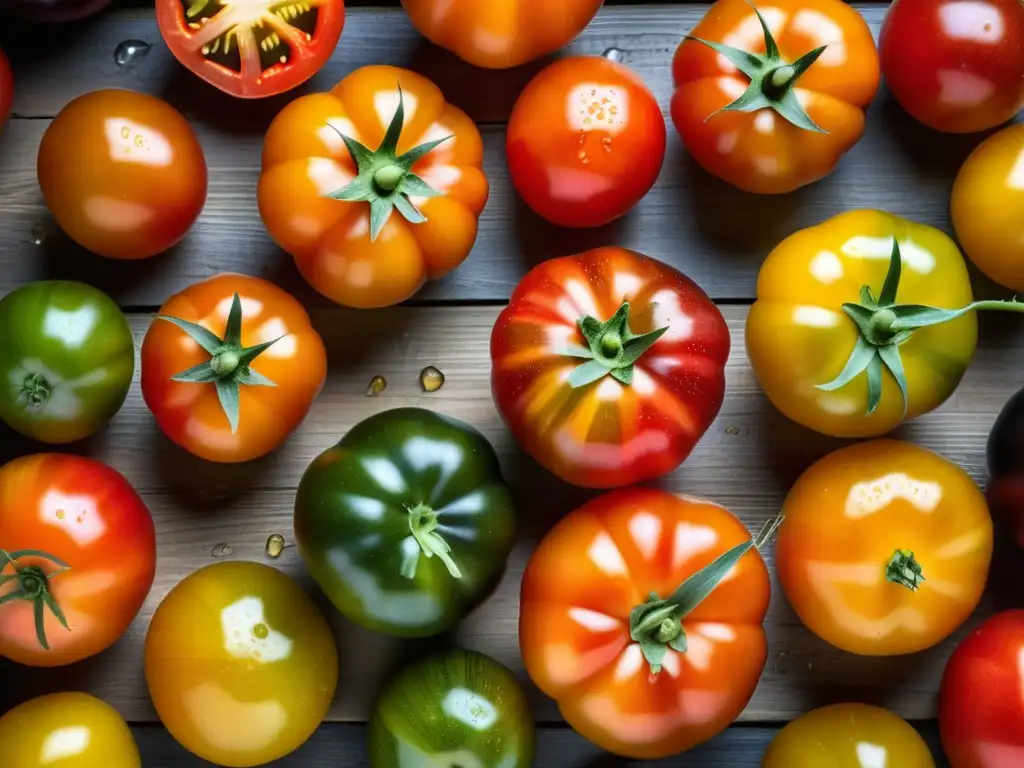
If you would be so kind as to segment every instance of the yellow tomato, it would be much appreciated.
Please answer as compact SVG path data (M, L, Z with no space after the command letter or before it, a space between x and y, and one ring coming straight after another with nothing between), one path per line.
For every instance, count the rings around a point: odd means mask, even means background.
M940 230L873 209L847 212L789 236L770 253L759 272L756 301L749 313L746 326L746 349L757 380L773 405L789 418L820 433L841 437L874 437L887 433L901 423L938 407L955 391L976 349L977 321L973 311L946 322L915 330L897 349L907 382L906 410L896 378L887 370L880 370L880 397L873 412L869 414L871 377L867 370L832 392L821 389L841 375L862 336L862 330L844 310L844 303L863 303L862 288L867 285L879 298L890 267L895 238L903 267L895 302L958 310L972 303L972 292L965 261L953 241Z
M256 562L220 562L192 573L167 594L152 619L145 643L145 672L150 694L160 719L180 744L203 759L230 768L248 768L282 758L304 744L324 719L336 688L338 672L337 650L327 622L309 596L290 578L271 567Z
M0 718L0 764L14 768L141 768L141 759L133 737L125 721L112 706L88 694L75 692L43 695L14 708Z
M992 280L1017 292L1024 292L1024 122L1008 127L989 137L972 152L957 175L952 192L951 215L956 234L967 256Z
M934 768L935 764L928 747L916 730L900 717L879 707L856 703L848 703L827 706L808 712L782 729L773 740L762 760L762 768L871 768L886 766L905 768Z

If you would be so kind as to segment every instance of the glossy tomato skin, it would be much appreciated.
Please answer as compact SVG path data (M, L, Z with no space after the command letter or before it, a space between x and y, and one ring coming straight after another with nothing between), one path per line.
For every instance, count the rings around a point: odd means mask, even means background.
M44 612L45 633L50 649L41 648L37 638L32 604L18 600L0 606L0 655L27 666L50 667L67 665L92 656L110 647L126 632L149 593L155 575L156 543L153 520L143 500L119 472L94 459L48 452L20 458L0 467L0 549L5 551L38 550L64 561L71 567L48 580L49 590L67 619L69 629L65 629L49 611ZM18 560L20 566L39 565L48 573L57 569L50 562L26 556ZM16 580L0 587L0 596L15 590ZM13 573L9 563L3 570L5 576Z
M492 69L501 69L519 66L553 52L569 43L581 33L601 8L603 0L563 0L555 4L547 0L491 0L485 3L473 2L449 3L444 0L402 0L402 4L414 26L432 42L450 51L474 66Z
M858 210L842 213L814 226L798 231L781 242L766 258L758 275L757 298L746 319L746 350L758 382L773 405L791 420L825 435L848 438L877 437L943 404L956 390L977 348L977 313L968 313L943 324L916 330L899 348L908 384L908 406L905 412L896 380L888 374L883 377L881 399L875 411L867 416L868 382L864 374L831 393L817 388L839 376L857 342L859 331L842 309L843 303L859 303L861 286L870 285L877 294L885 282L894 237L904 255L897 302L958 310L974 301L967 265L955 243L942 231L877 210Z
M837 648L860 655L883 656L914 653L932 647L951 635L976 609L987 579L993 544L992 521L983 495L966 471L942 457L917 445L893 440L879 440L855 444L829 454L806 470L789 492L783 506L784 521L776 536L776 567L785 595L803 623L814 633ZM887 578L888 565L899 550L909 551L920 565L924 577L915 590Z
M9 384L0 395L0 418L22 434L42 442L57 444L74 442L97 432L123 407L135 370L135 347L128 321L115 302L108 295L86 284L68 281L40 281L23 285L0 299L0 380Z
M941 681L939 697L939 726L943 748L952 768L1018 768L1024 760L1024 705L1020 693L1021 660L1024 656L1024 610L1006 610L987 619L961 642L948 661Z
M418 73L390 66L366 66L350 74L327 93L307 95L290 103L274 120L265 138L258 192L259 212L272 238L295 259L300 272L317 291L337 303L358 308L377 308L399 303L413 296L429 280L445 276L468 257L476 240L479 216L488 198L489 186L482 169L483 145L478 129L466 114L446 101L438 87ZM398 105L400 86L407 114L398 145L400 154L433 138L452 137L418 160L411 169L440 194L433 198L412 200L428 220L416 225L393 213L376 239L370 240L369 204L331 199L324 196L346 187L357 170L339 131L372 149L379 146Z
M778 0L757 6L766 19L784 59L790 62L824 44L825 51L797 82L795 92L808 115L825 133L804 130L767 108L752 112L718 111L743 94L751 80L710 47L693 39L684 39L676 51L672 65L675 88L670 114L687 150L702 168L744 191L761 194L787 193L825 177L860 139L865 128L865 111L875 97L880 80L878 56L871 30L861 15L842 0ZM765 52L764 34L751 5L745 0L718 0L689 35L760 54Z
M225 330L234 293L239 293L243 309L242 345L251 346L281 337L252 362L251 368L271 380L276 386L244 386L240 387L239 426L234 435L213 383L173 382L172 377L211 358L205 351L181 329L166 321L154 320L147 332L141 349L141 383L144 400L167 437L190 452L209 461L236 463L258 458L277 448L301 424L326 380L326 351L303 306L288 293L263 279L227 273L196 283L170 298L158 313L196 323L221 336Z
M1019 546L1024 548L1024 389L1012 397L1003 408L992 428L987 444L987 461L989 476L987 495L992 513L1013 537Z
M957 174L951 197L951 216L957 237L968 258L992 280L1018 293L1024 292L1024 216L1020 215L1024 207L1024 123L1008 127L989 137L973 151Z
M568 483L591 488L612 488L654 478L674 470L688 455L716 417L724 397L724 367L730 351L730 336L723 316L701 288L672 267L638 253L620 248L603 248L577 255L547 260L530 271L517 286L506 309L500 314L491 335L492 393L499 411L520 445L543 466ZM587 346L577 323L589 315L603 322L612 316L628 300L631 331L639 335L665 326L669 329L635 363L632 384L625 385L609 376L578 389L571 388L566 376L583 361L564 352L570 345Z
M181 64L211 85L232 96L251 99L277 95L296 87L315 75L329 60L340 39L345 21L344 0L324 0L311 6L300 3L283 3L272 0L231 0L203 5L197 15L188 15L189 9L195 5L177 0L156 0L156 14L158 26L168 47ZM227 55L233 43L238 52L233 56Z
M404 668L382 691L375 704L369 726L369 755L373 768L420 768L424 765L471 765L477 768L528 768L533 765L536 738L534 721L528 700L511 671L484 654L458 649L427 657Z
M338 680L338 651L326 619L306 593L291 578L271 567L256 562L226 561L204 567L179 582L160 603L147 632L145 647L145 674L149 692L161 721L182 746L207 761L230 768L248 768L273 762L293 752L311 736L327 714Z
M73 100L61 110L44 133L37 158L37 176L46 204L63 231L80 245L101 256L116 259L144 259L163 252L180 242L199 216L207 195L207 168L203 151L193 130L178 111L160 99L130 90L110 89L89 92Z
M966 3L959 0L894 0L881 27L879 42L882 70L888 87L902 106L916 119L935 130L952 133L967 133L988 130L1013 118L1024 106L1024 7L1020 0L982 0Z
M653 93L630 68L602 56L578 56L559 60L541 71L520 95L510 117L506 143L507 157L512 181L520 195L533 210L548 221L565 227L596 227L617 219L630 210L654 185L663 164L666 145L665 121Z
M880 707L857 703L844 703L821 707L806 713L783 728L772 741L762 760L761 768L820 768L824 765L834 768L859 768L879 764L876 755L881 755L885 765L897 765L903 768L935 768L935 763L925 741L913 727L899 716Z
M13 100L13 94L14 82L9 60L1 49L0 52L0 127L1 129L10 116Z
M759 680L766 658L766 640L762 626L771 593L767 568L756 550L748 551L703 602L682 621L689 648L684 654L668 649L661 673L652 675L638 645L630 639L630 613L653 593L666 598L687 578L730 549L751 539L742 522L727 510L711 502L637 486L604 494L563 518L543 539L526 567L522 583L519 634L524 666L535 684L556 702L570 726L604 750L635 759L660 759L687 750L724 730L745 708Z
M113 707L101 700L86 693L66 692L41 696L30 700L12 709L0 718L0 742L3 746L5 764L22 768L142 768L139 751L127 723Z
M294 518L296 539L303 562L334 605L349 619L374 631L402 637L427 637L451 628L491 594L505 572L515 537L515 507L510 487L503 481L496 453L485 437L470 425L423 408L398 408L374 414L353 427L338 444L318 456L302 475L296 497ZM452 574L439 556L426 556L410 531L419 515L427 515L437 522L437 532L447 544L458 575ZM402 568L411 547L416 562L412 576L405 575Z

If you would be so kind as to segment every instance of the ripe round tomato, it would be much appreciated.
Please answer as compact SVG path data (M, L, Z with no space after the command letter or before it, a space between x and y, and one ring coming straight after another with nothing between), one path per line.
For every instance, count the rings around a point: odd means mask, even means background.
M32 699L10 710L0 718L0 744L3 748L4 764L17 768L141 768L142 764L138 749L127 723L112 706L86 693L68 692L47 695Z
M831 768L884 768L888 766L903 768L935 768L935 763L927 745L918 732L899 716L879 707L857 703L845 703L821 707L807 713L785 726L772 741L762 760L761 768L822 768L825 764Z
M957 237L970 260L992 280L1018 293L1024 293L1024 183L1024 123L1008 127L989 137L973 151L957 174L951 197L951 216Z
M263 0L156 0L157 22L165 42L178 61L204 80L230 95L243 98L258 98L280 94L301 84L317 73L328 60L338 44L345 21L344 0L322 0L312 3Z
M288 755L308 740L327 714L338 680L337 648L326 620L312 600L292 579L272 567L254 562L229 561L206 566L185 578L166 595L153 616L145 642L145 675L152 701L162 723L181 745L203 759L230 768L244 768L265 764Z
M1020 768L1024 763L1024 697L1022 693L1022 676L1024 672L1024 610L1007 610L989 618L963 640L951 656L943 673L939 696L939 723L942 745L952 768Z
M653 186L662 167L666 146L666 125L655 96L634 71L616 61L600 56L577 56L556 61L540 72L520 95L509 119L506 149L511 178L519 194L534 211L552 223L568 227L596 227L619 218L632 208Z
M875 440L851 445L825 456L805 471L792 488L783 504L784 519L776 538L776 568L786 597L803 623L822 639L847 652L871 656L908 654L930 648L951 635L976 609L987 579L993 545L993 527L984 495L963 469L935 453L909 443L892 440Z
M13 101L13 77L9 61L3 51L0 49L0 128L5 124L10 115Z
M199 457L212 461L232 463L255 459L278 447L301 423L326 381L326 350L302 305L287 292L262 279L235 274L221 274L191 286L167 300L145 335L141 352L141 383L144 400L164 432L176 443Z
M0 655L28 666L53 667L74 663L107 649L125 633L151 589L155 572L156 544L153 520L142 499L122 475L99 461L71 455L49 453L22 457L0 467L0 575L14 577L0 585L0 598L11 600L0 605ZM22 599L11 599L9 595L21 591Z
M879 43L882 71L887 85L901 105L916 119L936 130L953 133L966 133L986 130L1010 120L1024 105L1024 3L1018 0L895 0L890 7L880 32Z
M61 110L44 133L37 157L37 176L46 203L61 228L81 246L104 257L120 259L143 259L166 251L182 239L199 216L207 195L207 168L202 149L189 124L172 106L154 97L128 90L112 89L89 92L73 100Z

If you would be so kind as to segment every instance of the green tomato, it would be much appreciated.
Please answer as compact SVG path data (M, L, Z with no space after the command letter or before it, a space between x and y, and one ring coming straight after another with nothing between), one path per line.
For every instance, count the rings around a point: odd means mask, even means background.
M515 513L511 491L502 478L496 454L484 437L471 426L424 409L400 408L379 413L355 425L339 443L318 456L303 474L296 497L294 523L298 550L308 570L337 609L351 620L374 631L405 637L424 637L446 631L491 594L502 576L514 541Z
M135 366L135 348L128 321L115 302L103 292L88 285L69 281L40 281L23 285L0 300L0 418L18 432L45 443L60 444L80 440L100 430L121 409L131 384Z
M372 768L453 768L526 768L532 765L535 748L535 726L528 702L514 675L505 667L485 655L465 650L455 650L419 661L403 669L382 692L374 708L369 725L369 754Z

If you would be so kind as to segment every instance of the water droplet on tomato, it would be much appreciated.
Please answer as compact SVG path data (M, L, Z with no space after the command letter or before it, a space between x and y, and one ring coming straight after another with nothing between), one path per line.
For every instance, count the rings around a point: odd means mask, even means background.
M792 663L792 657L790 653L784 651L777 656L773 666L774 673L781 675L787 673Z
M420 383L425 392L434 392L440 389L445 382L445 376L440 370L433 366L428 366L422 370L420 377Z
M366 391L366 396L373 397L378 395L385 391L387 384L385 377L378 375L373 377Z
M151 44L145 41L136 39L131 39L120 42L116 47L114 54L114 60L117 65L124 69L129 69L133 67L143 60L149 53L152 48Z
M276 533L268 537L266 544L266 554L272 558L277 558L282 554L285 544L285 540L282 534Z
M215 557L221 557L230 556L233 552L233 547L225 542L223 543L219 543L212 548L212 555Z

